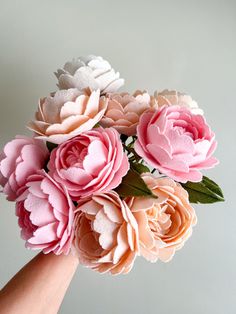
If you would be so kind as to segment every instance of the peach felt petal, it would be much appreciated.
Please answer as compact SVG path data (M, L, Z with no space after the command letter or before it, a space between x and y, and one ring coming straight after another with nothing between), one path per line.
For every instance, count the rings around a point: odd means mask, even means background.
M153 263L159 259L162 261L167 262L172 258L176 251L183 247L184 244L190 236L192 232L192 228L196 223L196 216L194 210L189 203L188 195L181 185L169 178L158 178L153 175L144 173L142 177L145 182L154 194L161 197L153 200L149 199L149 204L152 204L152 208L145 208L145 201L143 210L140 205L144 202L138 198L131 198L128 203L136 219L138 226L140 246L141 255Z
M152 107L152 104L150 100L150 96L146 93L143 93L139 91L131 95L127 93L119 94L113 94L109 96L107 109L104 116L100 122L102 126L107 127L112 127L116 128L119 132L128 136L136 134L136 126L142 113L146 111Z
M100 193L83 200L83 204L78 204L78 209L75 225L75 243L78 255L81 263L101 273L109 272L113 274L117 274L126 273L131 270L135 258L139 251L139 247L137 242L138 236L138 232L136 220L125 202L121 200L116 192L113 191L105 193ZM98 210L89 209L92 206ZM89 210L90 216L85 213Z
M100 90L92 91L88 90L81 92L74 88L71 89L58 91L54 95L41 99L38 110L35 116L35 121L31 121L28 125L29 128L36 133L39 138L50 141L56 144L59 144L81 133L92 129L94 126L103 116L107 106L107 100L103 97L100 98Z

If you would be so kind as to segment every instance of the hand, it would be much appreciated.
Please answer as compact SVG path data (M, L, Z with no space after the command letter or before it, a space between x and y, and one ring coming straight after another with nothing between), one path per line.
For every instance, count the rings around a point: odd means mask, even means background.
M57 313L78 265L78 258L71 254L67 256L63 255L57 256L51 253L46 255L42 253L40 253L27 264L12 278L0 292L0 314L24 314L28 313L37 314L53 314Z

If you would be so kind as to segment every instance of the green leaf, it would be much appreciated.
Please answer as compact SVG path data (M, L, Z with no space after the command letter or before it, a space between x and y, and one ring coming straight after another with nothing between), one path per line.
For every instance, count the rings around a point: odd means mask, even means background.
M133 147L128 146L124 145L123 146L128 153L128 155L130 154L132 155L131 158L134 157L137 163L140 159L141 161L141 158L136 152Z
M185 188L189 195L189 201L192 203L203 203L201 204L213 203L217 202L224 201L224 197L222 191L218 185L213 181L204 175L203 178L201 182L188 182L184 184L182 184L183 188Z
M157 198L147 186L143 179L141 178L139 173L138 173L132 169L130 169L127 174L123 179L121 183L115 190L121 197L127 197L136 196L136 197L140 196Z
M205 176L203 176L203 180L208 187L209 188L215 193L221 197L222 198L224 198L223 193L220 187L212 180Z
M150 169L146 166L140 163L131 163L131 168L133 169L140 174L147 172L150 172Z
M100 125L99 123L96 123L93 128L97 128L101 126Z
M47 147L50 153L54 148L56 148L58 145L47 141L46 144Z

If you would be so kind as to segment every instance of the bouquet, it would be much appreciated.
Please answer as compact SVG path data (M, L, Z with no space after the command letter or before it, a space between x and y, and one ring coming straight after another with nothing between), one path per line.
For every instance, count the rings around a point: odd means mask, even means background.
M132 94L117 91L125 82L103 57L91 56L74 59L56 72L58 90L39 100L38 107L35 117L27 126L33 132L32 137L17 136L5 145L0 155L0 184L3 192L9 201L14 201L16 205L16 214L22 237L27 248L55 254L68 254L72 252L78 256L80 263L101 273L125 274L130 271L137 256L142 256L150 262L162 261L168 263L190 236L197 220L195 210L190 203L211 203L224 200L222 192L217 184L202 174L202 170L212 168L219 163L214 154L217 144L215 135L207 123L202 111L191 97L180 92L167 90L151 95L146 91L138 90Z

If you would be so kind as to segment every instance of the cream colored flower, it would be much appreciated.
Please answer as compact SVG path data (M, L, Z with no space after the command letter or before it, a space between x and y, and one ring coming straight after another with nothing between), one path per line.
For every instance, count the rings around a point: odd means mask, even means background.
M68 62L64 65L63 69L59 69L54 73L58 79L58 87L61 89L78 88L76 89L82 90L88 87L93 90L101 89L101 94L112 93L117 91L124 83L124 79L121 79L119 72L115 72L111 66L108 61L104 60L102 57L90 55L86 57L80 57Z
M196 217L195 212L188 200L188 193L182 188L180 184L168 178L157 178L150 174L144 174L142 177L148 186L158 198L132 198L126 201L138 223L139 231L139 237L141 254L149 261L154 262L159 259L167 263L172 258L175 253L175 251L181 248L192 233L192 228L196 223Z
M77 89L70 89L66 90L57 91L54 95L40 99L38 109L35 116L35 120L29 123L28 127L37 134L37 138L43 139L56 144L59 144L81 133L92 129L100 120L104 114L107 106L107 100L104 96L100 97L100 92L99 90L91 92L90 90L86 90L82 93Z
M191 96L188 95L174 90L170 91L166 89L159 93L156 91L154 94L154 98L155 98L157 102L159 107L163 106L164 105L169 105L167 106L176 105L183 106L191 109L192 113L196 114L200 114L202 115L204 114L203 110L199 108L197 102L193 100Z
M108 96L109 101L108 102L108 106L105 114L100 123L103 127L114 127L119 133L124 134L128 136L136 135L136 128L140 117L143 112L155 106L155 101L151 101L151 97L146 91L142 92L137 90L133 95L128 94L130 93L112 94Z

